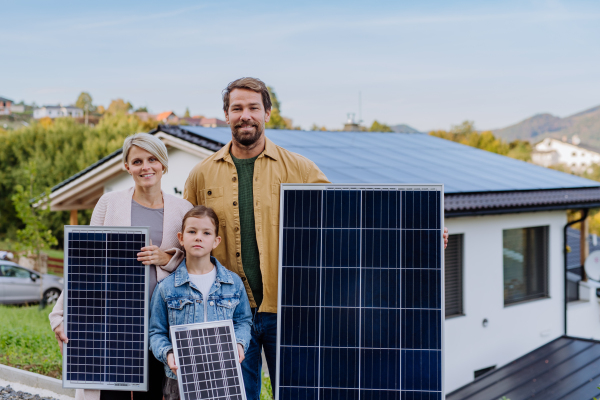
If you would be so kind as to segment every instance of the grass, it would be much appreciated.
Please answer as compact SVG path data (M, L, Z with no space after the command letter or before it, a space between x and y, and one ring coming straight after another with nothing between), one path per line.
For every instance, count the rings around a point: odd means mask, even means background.
M261 391L260 400L273 400L272 389L270 378L264 375L264 371L262 374L262 384Z
M38 306L0 306L0 355L0 363L25 370L60 379L62 372L62 359L58 344L50 327L48 316L52 308L47 307L41 311Z

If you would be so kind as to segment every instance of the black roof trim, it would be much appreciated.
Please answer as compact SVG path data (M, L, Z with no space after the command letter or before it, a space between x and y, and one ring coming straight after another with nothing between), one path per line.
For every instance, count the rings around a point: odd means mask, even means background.
M551 210L600 207L600 186L590 188L560 189L504 192L458 193L445 193L444 200L445 215L449 217L508 213Z
M533 397L543 399L549 398L558 399L573 399L590 400L595 396L600 396L600 391L597 387L600 373L600 341L566 336L562 336L542 346L498 369L490 371L466 385L446 395L447 400L499 399L505 396L511 399L521 399Z
M149 134L155 134L162 131L183 140L210 150L218 151L225 145L223 144L196 134L190 133L176 126L166 125L159 125L156 129L149 132ZM58 184L50 190L53 192L61 188L111 159L122 152L122 148L121 148L108 155L81 171Z

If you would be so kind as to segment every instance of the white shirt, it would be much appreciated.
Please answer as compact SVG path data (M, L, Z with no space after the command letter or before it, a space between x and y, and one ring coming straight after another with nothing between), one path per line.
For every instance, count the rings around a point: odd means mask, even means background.
M216 266L211 271L205 274L200 275L188 273L190 279L193 284L198 288L202 294L204 306L204 321L207 322L207 302L210 290L212 286L216 279Z

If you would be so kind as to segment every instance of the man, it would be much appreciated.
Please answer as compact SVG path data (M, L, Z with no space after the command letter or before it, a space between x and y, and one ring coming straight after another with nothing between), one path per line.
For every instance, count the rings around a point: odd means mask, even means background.
M276 367L279 215L279 192L281 183L328 183L327 178L312 161L279 147L265 137L264 126L269 120L271 112L271 100L266 85L257 78L242 78L230 83L223 93L223 106L227 123L231 126L232 140L220 150L195 166L186 181L183 197L195 205L202 204L212 208L218 215L222 231L222 244L212 253L221 263L239 275L245 284L254 317L251 342L247 349L242 367L247 398L251 400L259 400L261 385L261 350L264 346L268 367L271 372L274 394L276 389L274 375Z
M271 115L271 101L267 87L262 81L254 78L242 78L230 83L223 93L223 106L226 120L232 130L232 140L220 150L195 166L187 179L183 197L195 205L201 204L212 208L218 215L222 232L222 244L212 253L222 264L239 275L245 284L253 314L252 338L246 352L242 368L247 400L258 400L260 396L261 380L261 352L263 347L272 380L273 394L276 390L274 371L276 367L278 269L279 237L279 196L281 183L329 183L326 177L313 162L304 157L281 148L265 137L264 128ZM447 244L447 230L444 237Z

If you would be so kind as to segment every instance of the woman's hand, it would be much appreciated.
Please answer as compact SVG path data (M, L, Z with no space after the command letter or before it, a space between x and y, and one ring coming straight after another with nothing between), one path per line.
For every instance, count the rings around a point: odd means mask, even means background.
M238 343L237 345L238 349L239 358L239 362L242 363L242 362L245 358L244 349L242 345Z
M68 344L68 339L64 332L63 322L59 326L54 329L55 337L58 342L61 351L62 353L63 346L63 342Z
M448 242L449 235L447 227L444 227L443 237L444 241L444 249L446 249Z
M142 261L144 265L149 265L153 264L157 266L162 266L167 265L173 256L162 251L158 246L151 245L146 247L141 248L140 253L137 254L137 260Z
M177 367L175 362L174 355L171 351L169 354L168 352L167 359L168 365L171 370L174 374L177 374L177 371L178 367Z

